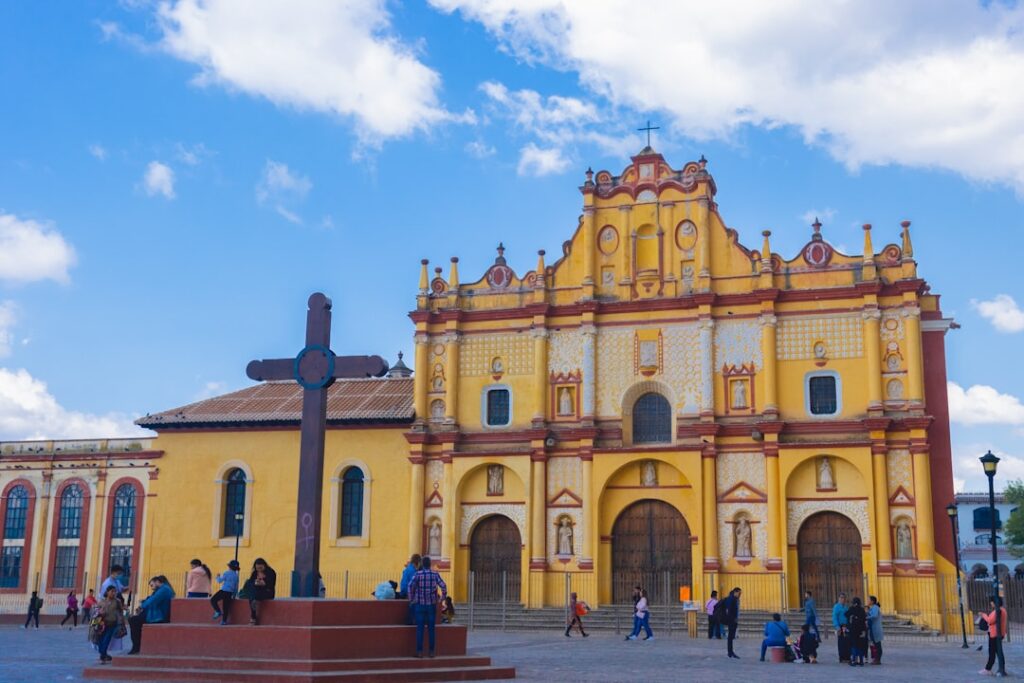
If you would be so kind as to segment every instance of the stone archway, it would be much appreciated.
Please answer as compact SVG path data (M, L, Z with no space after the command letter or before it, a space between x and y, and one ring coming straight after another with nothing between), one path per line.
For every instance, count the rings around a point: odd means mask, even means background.
M522 542L518 526L508 517L496 514L486 517L475 525L470 538L470 559L469 568L472 573L475 599L482 602L496 602L504 599L518 602L520 598Z
M798 562L800 595L809 589L819 606L833 603L840 592L845 592L849 598L856 595L863 598L864 586L861 535L853 521L838 512L824 511L809 516L800 527L797 538L797 558Z
M661 603L677 594L678 586L692 584L692 552L690 531L684 516L674 507L664 501L645 499L631 504L618 515L612 529L612 600L616 603L629 603L634 585L642 585L647 591L651 603Z

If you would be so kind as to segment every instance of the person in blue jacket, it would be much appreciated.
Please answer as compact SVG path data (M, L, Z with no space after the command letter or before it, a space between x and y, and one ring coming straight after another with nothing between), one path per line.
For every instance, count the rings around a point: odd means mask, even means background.
M143 625L149 623L168 623L170 619L171 602L175 594L166 577L162 575L150 578L149 585L153 593L141 602L136 614L128 618L132 642L132 649L127 654L139 654L141 645Z
M813 633L820 643L820 635L817 623L817 619L816 606L811 591L807 590L805 593L804 612L805 616L805 623Z
M765 657L768 647L783 647L787 646L787 639L790 635L788 625L783 621L779 613L772 614L772 620L766 623L764 629L764 640L762 641L760 661L765 661Z
M851 648L849 634L847 614L846 593L840 593L836 604L834 605L832 615L832 624L836 634L839 659L840 663L848 663L850 660L850 652Z
M399 584L399 589L396 598L403 599L408 599L408 587L410 582L415 574L419 570L421 563L421 556L418 554L413 554L407 564L403 569Z

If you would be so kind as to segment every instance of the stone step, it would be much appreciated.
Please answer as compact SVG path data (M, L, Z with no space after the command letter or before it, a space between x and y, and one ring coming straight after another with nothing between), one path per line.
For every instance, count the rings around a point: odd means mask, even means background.
M329 624L336 625L405 625L408 613L408 603L403 600L316 600L283 598L260 602L260 626ZM211 624L213 611L208 599L188 598L172 600L171 621L177 624ZM229 623L243 625L248 624L250 616L248 600L234 600L230 610Z
M440 656L432 658L399 657L381 658L300 660L288 659L273 659L249 657L243 658L219 658L184 656L179 655L151 656L141 654L114 658L113 667L146 668L176 668L182 670L194 669L236 671L256 668L269 670L289 672L335 672L356 670L452 668L479 667L491 666L490 658L483 656Z
M96 680L161 681L183 681L216 683L225 682L236 683L240 680L262 683L417 683L423 681L469 681L514 679L516 670L511 667L464 667L408 668L309 672L279 671L264 669L239 669L235 670L201 669L183 669L175 667L154 668L131 666L106 666L88 667L83 673L85 678Z

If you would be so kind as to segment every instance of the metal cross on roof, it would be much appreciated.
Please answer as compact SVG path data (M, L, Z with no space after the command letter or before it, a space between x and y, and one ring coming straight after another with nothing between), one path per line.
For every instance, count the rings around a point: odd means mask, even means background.
M646 127L638 128L637 131L646 131L647 135L647 147L651 147L651 130L659 130L661 126L651 126L651 121L648 119Z
M293 597L317 597L319 593L319 571L323 474L327 403L327 390L337 378L380 377L388 371L388 363L378 356L336 356L330 348L331 300L322 293L313 293L308 301L305 347L293 358L251 361L246 368L247 377L257 381L285 380L293 379L303 387L295 555L291 593Z

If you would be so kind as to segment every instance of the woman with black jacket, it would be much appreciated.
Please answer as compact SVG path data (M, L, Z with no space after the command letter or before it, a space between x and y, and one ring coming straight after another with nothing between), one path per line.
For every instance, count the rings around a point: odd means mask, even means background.
M868 647L867 636L867 615L862 605L860 597L853 597L851 607L846 611L851 649L850 666L864 666Z
M276 573L263 558L257 558L254 562L252 572L243 590L246 594L249 600L251 616L250 625L258 625L260 606L262 601L275 599Z

